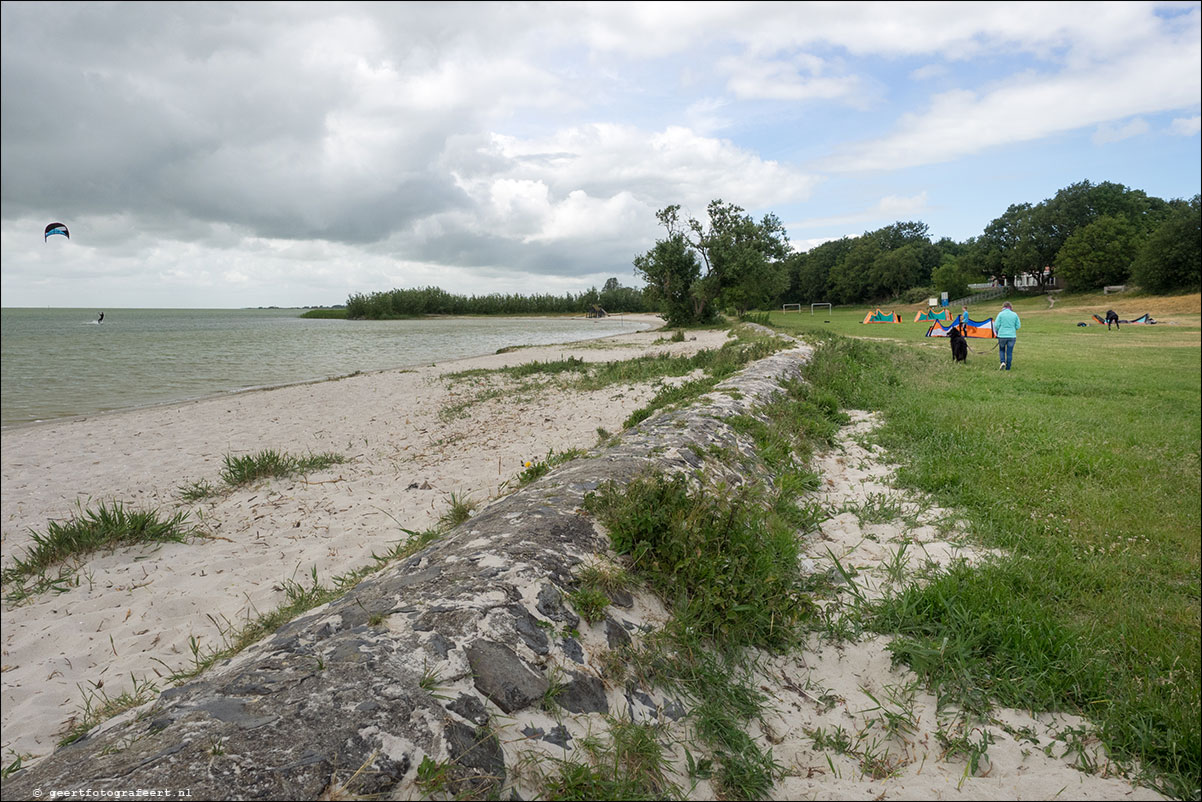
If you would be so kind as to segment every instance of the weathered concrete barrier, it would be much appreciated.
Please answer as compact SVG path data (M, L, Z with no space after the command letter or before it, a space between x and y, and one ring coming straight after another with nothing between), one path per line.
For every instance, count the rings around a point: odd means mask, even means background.
M445 767L444 788L449 794L476 797L495 795L511 780L514 758L527 749L548 749L561 757L606 714L641 721L682 716L680 702L644 687L608 687L597 668L599 655L639 637L639 622L663 614L654 599L617 593L608 618L590 627L564 601L576 568L608 550L607 537L580 508L585 495L606 481L627 482L651 465L666 472L697 470L712 445L747 456L740 465L708 464L706 469L731 486L766 478L752 442L725 422L731 415L752 415L788 380L797 379L810 350L801 346L754 363L689 408L656 416L620 436L617 443L569 463L487 508L418 554L365 580L342 598L302 615L265 640L142 708L122 715L4 782L2 798L157 796L161 798L254 799L383 798L421 796L416 783L423 760ZM541 707L553 683L557 715Z

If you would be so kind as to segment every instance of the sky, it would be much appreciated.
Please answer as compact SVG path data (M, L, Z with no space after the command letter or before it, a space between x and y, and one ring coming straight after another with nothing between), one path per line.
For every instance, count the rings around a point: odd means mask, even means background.
M665 234L654 213L673 203L699 219L715 198L738 205L756 218L776 214L797 251L901 221L923 221L933 240L973 238L1013 203L1040 203L1071 183L1111 181L1167 200L1199 194L1202 89L1202 2L1014 3L617 3L1 3L0 288L3 306L228 308L341 305L351 294L435 285L455 294L576 294L616 277L623 286L642 286L631 262ZM71 236L37 240L49 222L64 222Z

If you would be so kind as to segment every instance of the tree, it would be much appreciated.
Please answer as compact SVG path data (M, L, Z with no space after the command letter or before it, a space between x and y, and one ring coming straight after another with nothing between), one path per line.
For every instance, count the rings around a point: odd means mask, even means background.
M822 244L804 254L797 254L803 258L797 261L797 295L800 303L828 303L832 301L831 285L829 281L833 267L843 260L856 241L850 237L843 237Z
M1202 196L1196 195L1188 202L1172 201L1166 218L1149 237L1137 254L1132 270L1132 278L1142 289L1157 293L1202 289Z
M870 295L877 298L898 296L907 289L923 284L930 275L930 271L924 268L921 258L922 244L913 242L896 249L884 251L874 259L870 268Z
M1096 288L1124 283L1130 275L1131 265L1138 252L1140 244L1136 229L1125 217L1106 215L1096 219L1071 235L1060 249L1056 261L1056 273L1074 289Z
M970 294L968 285L976 277L962 265L961 261L948 255L941 265L932 272L932 280L937 291L948 293L949 299L961 298Z
M876 238L866 235L854 239L846 254L831 267L828 279L828 289L831 301L842 304L863 302L871 298L870 276L873 263L882 252L881 245Z
M707 321L699 317L695 304L694 287L700 276L700 265L681 232L670 233L667 239L659 240L649 252L634 259L635 270L647 283L647 293L651 302L658 306L668 325L676 326Z
M716 199L708 205L706 222L691 218L681 222L679 204L657 211L657 217L668 232L669 242L678 239L700 259L700 274L690 283L689 291L692 301L692 322L707 322L716 314L715 303L727 303L741 313L752 306L773 301L788 283L782 261L788 253L788 241L784 227L775 215L769 214L758 224L739 207Z

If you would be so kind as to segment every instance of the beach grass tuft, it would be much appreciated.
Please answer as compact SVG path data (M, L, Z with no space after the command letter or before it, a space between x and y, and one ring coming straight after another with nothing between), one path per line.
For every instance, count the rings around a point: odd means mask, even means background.
M224 469L220 477L231 487L238 487L253 483L264 478L274 478L305 474L345 462L345 457L335 453L311 454L299 457L269 449L261 451L256 454L237 457L227 454L224 459Z
M223 459L224 467L220 476L223 484L218 486L205 479L197 480L178 488L179 497L187 503L221 495L227 491L252 484L262 479L301 476L346 462L346 457L336 453L308 454L300 457L269 449L251 455L237 456L226 454Z
M472 515L478 504L469 497L462 497L453 492L450 495L450 506L448 510L440 519L440 523L447 528L452 528L466 522Z
M99 681L86 690L81 688L84 699L81 712L69 720L58 743L59 746L65 746L80 739L98 724L112 717L151 701L158 696L159 688L147 679L139 680L131 673L131 688L115 696L111 696L103 689L103 681Z
M121 502L85 508L78 504L78 513L65 522L50 521L45 532L31 531L32 543L22 556L14 558L2 573L2 582L7 589L6 598L15 602L33 593L53 588L65 589L64 580L71 573L69 569L63 570L63 564L72 560L80 560L97 551L127 546L181 542L202 536L198 530L187 525L188 513L181 511L163 519L156 510L130 510ZM47 569L60 566L57 576L48 576ZM38 577L31 587L26 581L32 577Z
M581 739L577 757L559 759L540 757L540 763L549 764L551 771L540 765L533 766L538 773L540 798L551 800L601 800L684 799L683 792L669 780L670 767L667 750L661 742L662 725L609 718L605 737L591 736Z

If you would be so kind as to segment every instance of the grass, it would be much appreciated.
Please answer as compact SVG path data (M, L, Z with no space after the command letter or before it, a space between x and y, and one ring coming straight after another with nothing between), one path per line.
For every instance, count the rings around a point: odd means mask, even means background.
M1042 298L1014 302L1023 321L1011 373L999 372L987 341L974 342L967 365L952 365L945 344L923 339L920 324L862 326L863 310L842 310L821 316L771 314L772 324L820 344L806 377L846 407L880 411L884 421L876 439L899 462L898 481L964 513L979 541L1009 556L981 567L958 566L923 587L910 587L864 612L867 626L894 635L894 658L910 666L947 702L978 712L994 704L1037 710L1062 710L1089 717L1114 757L1141 764L1146 780L1173 798L1197 799L1202 768L1199 618L1200 400L1199 319L1196 294L1192 299L1123 299L1132 317L1148 308L1156 318L1174 317L1180 326L1124 327L1120 333L1075 325L1094 309L1119 308L1120 300L1092 296L1066 297L1050 311ZM869 520L888 511L879 503L857 511ZM1161 313L1156 304L1178 303L1195 311ZM852 340L834 331L874 338Z
M45 532L31 532L32 544L21 557L15 557L0 575L8 601L20 601L36 593L51 589L66 590L72 585L73 570L64 563L80 560L97 551L127 546L181 542L201 536L198 531L187 525L188 514L180 511L163 520L155 510L131 510L118 501L110 506L102 504L96 507L77 507L78 513L65 522L50 521ZM53 567L60 569L52 576L46 572Z
M98 724L112 717L151 701L158 696L159 689L147 680L140 681L131 674L131 689L111 697L103 688L103 679L84 692L84 705L81 713L73 717L58 743L61 747L78 740Z
M610 718L606 738L593 737L581 739L579 746L585 757L581 759L549 759L554 771L540 770L540 798L550 800L651 800L684 798L679 790L668 778L669 763L659 736L659 727L651 724L641 724Z
M191 639L192 666L180 669L172 669L164 664L168 671L167 682L177 684L199 675L213 665L232 656L275 632L279 627L305 612L342 596L367 576L394 562L409 557L443 534L443 529L432 529L421 532L403 530L408 537L397 542L393 548L381 555L372 553L372 562L360 568L334 578L332 587L321 584L318 579L316 566L312 566L309 586L291 579L285 580L281 586L287 600L277 608L248 619L240 625L216 621L222 640L221 646L206 648L195 639Z
M782 773L782 767L747 734L747 723L761 713L765 700L747 668L745 657L749 649L783 650L796 645L813 608L799 583L798 525L811 523L816 512L797 504L798 496L816 480L803 469L812 449L832 436L840 416L825 397L814 395L806 385L794 384L762 411L762 416L731 418L732 425L754 438L758 453L776 477L768 486L732 488L711 483L702 476L644 474L622 487L608 482L586 498L584 507L606 526L613 547L629 568L615 575L610 568L591 567L586 587L600 589L608 583L644 582L669 604L672 616L663 629L645 638L639 648L624 651L624 662L610 662L613 683L629 676L642 685L668 687L689 701L694 732L713 756L697 761L687 755L693 776L712 779L722 799L762 799ZM591 786L598 773L573 766L583 795L552 798L642 798L603 795L616 789Z
M545 459L539 460L529 460L525 462L523 470L517 477L517 487L523 487L535 481L548 473L554 467L584 455L585 451L577 447L556 453L553 449L549 450Z
M448 510L440 519L440 524L448 529L453 528L467 521L472 515L479 503L469 498L460 497L454 491L450 495L450 506Z
M305 475L346 461L345 457L336 453L310 454L300 457L268 449L252 455L236 456L228 454L224 455L224 466L220 476L223 485L220 489L207 480L199 480L179 488L180 497L185 501L195 501L214 496L225 491L250 485L262 479Z
M221 477L229 487L238 487L250 484L265 478L275 478L302 475L345 462L345 457L334 453L319 454L311 454L301 457L290 455L272 450L264 450L256 454L239 457L235 457L227 454L224 459L224 468Z
M750 362L768 356L787 344L777 338L735 328L736 338L715 349L704 349L691 356L672 356L664 353L647 355L625 360L591 362L575 357L544 362L536 361L500 369L477 369L446 375L450 382L481 383L493 377L502 377L516 384L512 387L485 386L474 394L459 400L439 412L444 421L463 416L472 405L497 397L534 393L551 381L564 388L580 392L596 391L617 385L629 385L683 377L698 373L701 377L676 385L668 385L644 408L633 414L623 425L628 428L661 409L690 402L736 372ZM674 342L685 338L682 331L679 338L673 337Z

